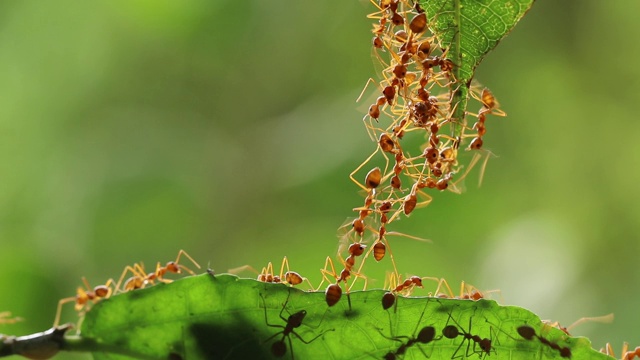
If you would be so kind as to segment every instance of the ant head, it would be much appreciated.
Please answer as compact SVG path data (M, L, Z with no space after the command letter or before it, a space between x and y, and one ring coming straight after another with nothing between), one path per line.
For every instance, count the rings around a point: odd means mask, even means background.
M423 288L422 280L423 279L417 276L411 276L410 279L412 283L419 287Z
M349 246L348 251L351 255L355 256L359 256L363 254L364 250L366 249L366 245L359 243L354 243Z
M173 273L177 273L177 274L181 272L180 266L174 261L169 261L165 266L166 270Z
M295 328L299 327L302 323L307 314L306 310L302 310L300 311L295 313L291 315L290 316L288 320L288 324Z

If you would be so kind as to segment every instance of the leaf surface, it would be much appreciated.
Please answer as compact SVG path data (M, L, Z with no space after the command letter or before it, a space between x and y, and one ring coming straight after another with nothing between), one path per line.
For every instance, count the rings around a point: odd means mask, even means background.
M595 352L586 338L569 337L559 330L545 326L535 314L519 307L501 306L491 300L470 301L428 297L414 298L398 298L396 304L387 310L382 309L382 289L350 293L351 310L346 294L334 307L327 307L324 293L306 292L279 284L262 283L251 279L240 279L231 275L215 275L204 274L114 296L99 303L87 314L82 326L81 336L85 342L94 342L101 351L94 353L96 359L264 359L281 358L273 353L272 346L284 345L286 358L313 359L381 359L389 353L396 353L401 346L417 336L424 327L433 327L435 338L426 344L416 343L405 348L405 359L423 358L442 359L477 357L484 354L476 343L460 335L452 339L441 336L445 326L454 325L462 332L492 340L491 359L561 359L559 352L535 339L526 340L517 334L517 327L527 324L546 339L570 349L575 359L607 359L605 355ZM305 310L306 314L301 324L285 337L282 332L290 315Z
M456 65L456 77L461 83L466 83L472 79L475 69L480 63L486 54L496 47L500 40L506 36L531 7L534 0L422 0L421 5L431 20L429 26L439 40L441 47L447 49L447 57L453 60Z

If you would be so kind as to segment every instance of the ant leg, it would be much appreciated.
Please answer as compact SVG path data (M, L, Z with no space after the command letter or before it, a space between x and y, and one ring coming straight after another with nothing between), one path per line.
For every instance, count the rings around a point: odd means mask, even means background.
M189 259L196 267L197 269L201 269L201 266L185 251L181 249L178 254L175 261L174 260L175 264L179 264L180 257L183 255ZM180 269L182 269L186 271L191 275L195 275L195 273L191 270L185 266L181 265L178 265Z
M133 289L136 287L128 288L128 285L132 279L141 279L141 284L146 277L146 274L142 263L137 263L132 266L126 266L119 279L115 286L115 293L124 292L131 290L135 290ZM123 285L123 283L125 276L129 272L133 275L124 282L124 289L119 288Z
M364 282L363 291L365 291L367 287L368 283L368 279L366 276L362 275L359 273L352 273L353 277L354 275L354 281L353 279L352 283L347 290L347 295L351 290L352 288L355 284L358 278L359 279L363 279Z
M336 273L335 268L333 262L330 257L326 257L324 268L320 270L320 271L322 275L323 279L320 284L314 291L319 291L322 287L325 281L326 281L331 284L334 282L330 280L326 276L331 276L337 279L338 275ZM331 269L331 272L328 271L328 265Z
M352 182L368 193L369 193L376 190L369 188L362 184L354 178L354 175L364 167L373 157L379 150L379 146L377 146L375 151L363 162L354 170L351 172L349 176Z
M256 274L261 274L256 269L249 265L244 265L239 267L228 269L228 271L227 272L231 274L237 275L242 272L245 271L250 271L255 273Z
M70 297L62 299L58 302L57 310L53 325L53 328L57 328L59 324L60 319L62 310L62 306L67 303L78 300L77 299L74 295L74 297Z
M284 318L282 315L282 314L286 308L286 307L288 303L291 292L290 289L287 296L287 297L284 303L282 304L282 308L279 314L279 316L283 321L287 323L289 322L288 319Z
M259 294L261 298L262 299L264 312L265 320L266 325L270 327L275 327L284 329L284 326L281 325L271 324L268 322L267 314L267 310L266 303L264 296L261 294ZM271 339L281 333L277 333L265 340L265 342ZM280 316L282 317L281 314L280 312Z
M284 279L284 270L286 264L287 273L288 271L289 273L290 269L288 260L286 256L284 256L281 266L280 272L279 275L281 279Z

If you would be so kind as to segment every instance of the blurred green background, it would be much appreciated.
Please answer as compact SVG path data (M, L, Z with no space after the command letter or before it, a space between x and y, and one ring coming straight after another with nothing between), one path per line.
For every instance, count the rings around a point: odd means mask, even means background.
M372 5L366 1L275 2L271 1L121 1L0 1L0 251L3 261L0 279L0 308L27 319L16 325L0 325L0 333L23 334L45 330L52 323L58 298L73 296L82 275L95 285L119 276L124 266L141 260L148 266L173 259L181 248L218 272L246 264L258 268L288 255L292 268L317 283L324 258L337 252L337 229L363 201L347 175L375 148L360 121L369 104L354 102L367 79L374 74L370 50ZM623 340L639 346L637 299L640 295L637 255L640 251L639 124L636 106L640 95L640 69L633 65L639 57L637 15L640 3L629 1L540 1L478 68L477 78L494 92L509 117L488 119L485 146L499 156L489 161L482 187L476 188L477 172L467 180L465 194L437 193L432 204L389 228L434 240L430 245L396 237L390 241L402 273L446 278L455 287L462 279L482 289L501 289L505 303L519 305L566 325L581 317L616 313L614 324L585 324L572 332L590 337L597 348L610 340L618 352ZM382 287L387 260L367 263L366 274L379 280L371 287ZM70 310L64 319L76 321Z

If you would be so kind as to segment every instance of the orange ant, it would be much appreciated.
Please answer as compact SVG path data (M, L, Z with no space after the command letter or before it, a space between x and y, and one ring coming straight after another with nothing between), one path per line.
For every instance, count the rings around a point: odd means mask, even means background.
M281 283L294 286L306 281L312 289L313 287L307 278L302 277L299 273L290 270L288 259L285 255L281 264L280 274L274 274L273 265L270 261L266 267L262 268L261 272L256 271L253 267L246 265L229 270L230 273L237 273L246 270L250 270L258 274L257 280L261 282L272 283ZM287 271L284 273L285 267Z
M466 357L468 357L472 354L480 354L484 353L484 356L489 355L492 351L496 354L496 350L492 348L492 341L493 335L491 332L490 338L481 338L480 336L471 334L472 328L472 317L469 317L469 324L468 331L465 331L462 327L452 316L453 308L449 314L448 324L451 319L456 325L446 325L442 332L444 337L451 339L455 339L459 336L463 336L463 340L453 354L452 359L464 356L462 355L455 357L466 341L467 342ZM474 344L470 354L471 341ZM476 350L476 345L480 347L480 350Z
M583 323L588 322L592 322L609 323L613 322L614 318L614 314L610 312L610 314L602 316L594 317L584 317L577 320L573 323L567 327L562 327L558 321L553 322L549 320L542 320L545 326L554 327L562 331L567 335L571 336L570 330L578 326Z
M294 331L294 329L300 327L307 314L306 310L302 310L290 315L287 319L282 315L289 301L290 291L278 316L287 324L285 326L281 325L271 324L268 321L266 307L266 301L260 293L263 303L265 318L265 323L270 327L276 327L283 330L271 336L264 341L267 342L279 335L282 334L282 338L274 342L271 347L271 354L277 357L282 357L286 354L287 348L284 340L287 339L291 350L291 358L294 359L292 343L290 336L292 334L305 344L309 344L330 331L334 331L336 329L330 329L325 331L308 341L304 340L301 336Z
M127 266L124 270L119 279L116 287L116 291L119 291L119 287L128 272L132 272L132 276L125 281L122 291L124 292L143 288L149 284L154 284L156 280L165 283L170 283L172 280L164 278L167 273L181 274L183 270L191 275L195 275L195 273L184 265L178 264L182 255L186 256L199 270L202 267L189 255L184 250L180 250L175 260L167 262L163 267L160 262L157 262L156 269L154 272L146 273L142 263L137 263L132 266Z
M499 292L500 294L500 290L491 290L482 292L474 286L466 283L463 280L460 285L460 292L458 296L454 295L454 294L445 278L439 279L430 277L428 278L422 278L425 279L433 280L438 282L438 286L435 292L435 296L442 298L451 298L477 301L486 298L487 294ZM446 293L440 292L442 285L446 289Z
M529 341L533 340L533 338L537 338L541 343L555 350L558 350L561 357L566 358L571 358L571 349L568 347L562 347L556 343L549 340L539 335L537 335L534 328L526 324L518 327L517 331L520 336Z
M298 285L305 281L306 281L311 289L313 287L307 278L302 277L299 273L290 270L289 263L286 255L283 259L279 275L273 275L273 267L271 262L268 263L267 267L262 269L262 272L258 276L258 281L276 283L283 283L288 284L293 286ZM283 272L286 266L287 271Z
M325 291L325 299L329 307L335 305L340 299L342 294L342 290L338 283L343 282L346 284L347 280L351 277L352 269L355 264L355 258L363 254L366 246L360 243L354 243L349 246L348 250L350 254L345 260L342 260L344 267L338 276L333 263L330 257L326 257L325 266L321 271L323 279L316 291L321 288L325 280L330 283L330 284ZM366 290L367 282L367 278L360 274L354 272L355 277L364 279L365 283L364 287ZM337 282L333 283L327 279L327 275L335 278ZM355 285L355 280L347 290L348 291ZM329 267L331 271L328 270Z
M58 303L57 310L53 326L54 328L58 326L60 319L63 305L70 302L75 302L75 310L82 314L89 310L89 301L95 303L102 299L108 298L112 294L112 290L111 286L115 283L110 279L103 285L99 285L93 288L90 287L86 278L82 277L82 281L85 287L86 288L78 287L76 295L71 297L61 299Z
M639 346L632 350L628 350L629 346L627 342L624 342L621 353L621 360L632 360L636 358L640 358L640 346ZM600 352L613 357L616 357L611 344L607 343L603 349L600 349Z
M11 318L11 312L7 311L2 311L4 312L0 312L0 324L14 324L24 320L20 317L17 317Z

